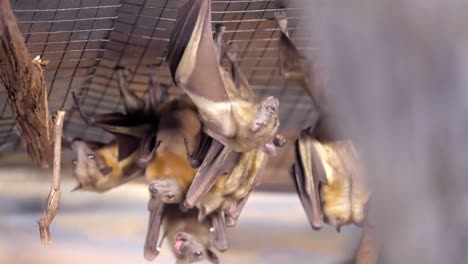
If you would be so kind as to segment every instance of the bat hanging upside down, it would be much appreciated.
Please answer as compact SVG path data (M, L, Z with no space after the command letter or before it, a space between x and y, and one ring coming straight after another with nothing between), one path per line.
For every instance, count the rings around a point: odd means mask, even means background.
M314 100L317 98L324 99L319 95L317 78L315 78L316 70L311 62L303 55L302 55L293 42L290 37L288 26L288 19L285 11L275 11L274 15L281 32L279 44L279 57L280 73L288 79L298 81ZM314 101L314 105L320 102Z
M150 214L150 226L145 244L145 258L152 261L159 253L159 249L165 238L168 240L171 250L176 258L176 264L191 263L207 260L215 264L220 263L218 256L212 249L213 233L213 228L208 221L199 222L197 219L197 210L193 209L183 213L177 205L164 205L165 209L163 215L158 215L156 220L155 215L151 202L149 206ZM162 224L163 233L160 244L158 245L159 236L161 224Z
M98 192L104 192L123 184L136 178L144 175L144 170L138 166L136 162L137 156L137 152L118 162L118 146L116 142L105 144L77 139L66 139L71 147L74 155L73 162L73 175L78 180L78 184L72 191L79 190Z
M155 133L158 123L158 108L168 98L167 91L168 87L159 85L157 78L157 70L150 65L149 71L150 75L149 98L147 102L141 99L128 89L123 68L117 68L120 91L127 114L116 113L87 115L79 107L77 97L73 95L77 107L81 116L88 125L102 128L115 136L116 140L106 144L65 137L65 141L71 146L74 154L73 167L74 175L78 181L78 186L73 189L99 192L103 192L118 186L144 174L144 164L154 156L155 150Z
M180 12L170 39L167 58L172 76L176 85L182 88L198 107L206 133L221 143L238 152L244 152L264 147L264 145L273 141L276 135L279 125L278 112L279 100L271 96L258 103L251 92L249 97L240 94L233 81L230 73L220 66L220 54L219 47L216 47L212 37L211 18L211 0L195 0L187 2Z
M118 145L118 161L125 159L136 151L139 151L138 162L142 162L142 167L154 154L154 143L159 120L158 112L159 105L167 99L167 86L159 85L157 78L157 71L152 65L149 67L150 83L148 90L148 99L144 100L140 98L132 91L127 87L125 70L120 67L116 67L119 84L119 89L123 102L125 110L125 115L119 112L89 115L84 112L79 105L77 97L73 94L74 101L80 115L89 127L90 126L101 128L110 133L114 136Z
M178 97L161 105L159 109L160 120L157 135L156 151L153 159L148 162L145 172L146 179L149 183L149 189L151 196L148 207L150 211L150 220L145 251L145 258L152 260L160 253L156 246L163 217L166 213L166 208L176 206L180 210L184 209L178 205L185 200L187 191L193 182L196 172L211 145L212 140L203 131L196 107L188 97ZM213 244L218 250L223 251L227 249L227 241L223 215L215 213L210 215L206 218L211 220L213 228L212 236ZM218 190L210 190L211 193Z

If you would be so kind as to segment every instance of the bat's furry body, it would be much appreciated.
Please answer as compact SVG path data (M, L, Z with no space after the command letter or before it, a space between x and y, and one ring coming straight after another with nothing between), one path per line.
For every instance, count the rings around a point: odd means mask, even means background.
M216 210L220 210L230 216L229 210L234 207L249 195L257 182L262 169L265 163L265 153L260 150L253 150L253 151L242 153L231 172L221 175L214 185L206 195L205 194L196 206L200 209L201 217L202 218Z
M158 143L154 159L150 161L145 171L146 178L150 182L153 193L166 202L171 203L180 203L184 198L186 193L194 178L196 171L189 163L187 159L187 151L184 145L186 141L189 149L193 149L199 139L201 130L201 125L195 107L188 98L177 98L162 105L160 109L160 121L157 136ZM170 199L164 199L167 195Z
M118 145L114 142L101 146L94 150L92 145L85 141L79 139L75 139L71 143L74 155L73 166L73 173L78 182L77 187L73 190L81 190L99 192L104 192L143 175L143 169L139 168L136 163L137 156L136 152L123 160L118 161Z
M358 155L351 141L347 140L324 142L318 140L307 130L302 132L300 137L296 144L297 162L294 168L293 178L300 197L308 216L312 226L317 229L321 228L322 224L320 220L320 215L329 224L340 230L341 226L352 223L362 226L364 219L364 211L369 195Z
M123 100L126 114L117 113L86 115L79 106L77 98L73 95L80 114L88 125L102 128L115 136L116 141L107 145L78 139L67 139L75 155L74 166L74 174L80 184L74 189L80 189L98 192L103 192L129 181L143 174L143 169L139 168L144 166L154 155L156 146L154 142L159 121L158 111L160 106L167 97L167 86L162 87L157 83L156 70L150 66L149 71L150 75L149 96L146 101L138 97L127 87L125 73L122 68L117 68L117 73L119 77L119 90Z

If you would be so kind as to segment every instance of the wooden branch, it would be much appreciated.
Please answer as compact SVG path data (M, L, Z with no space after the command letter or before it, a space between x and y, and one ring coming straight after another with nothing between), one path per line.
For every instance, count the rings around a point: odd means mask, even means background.
M60 174L61 156L61 152L62 134L65 111L60 111L57 113L56 120L54 130L54 149L53 170L53 174L52 185L48 196L47 203L47 208L40 220L38 221L39 227L40 237L43 244L50 244L50 232L49 227L55 216L58 211L60 204L60 197L61 193L60 186Z
M360 244L358 250L356 254L355 264L374 264L378 263L379 249L378 243L376 236L376 232L373 227L366 224L365 223L362 232Z
M26 147L27 152L34 163L41 167L46 168L51 167L53 156L52 141L50 136L47 89L44 79L42 65L39 58L32 60L31 56L26 47L24 39L17 25L16 19L11 10L9 0L0 0L0 85L6 88L10 106L19 132Z

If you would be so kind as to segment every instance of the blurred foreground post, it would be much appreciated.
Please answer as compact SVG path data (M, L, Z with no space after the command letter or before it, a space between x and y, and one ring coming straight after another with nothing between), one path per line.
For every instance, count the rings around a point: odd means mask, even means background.
M351 136L362 154L375 203L377 231L382 243L380 263L435 263L468 263L468 138L468 3L464 0L406 0L389 0L375 1L355 0L345 1L297 0L309 18L306 29L313 39L319 60L327 69L329 78L327 87L331 102L345 121L340 126Z
M53 157L52 142L50 135L48 106L47 95L47 87L44 81L42 65L40 58L32 59L30 54L25 45L23 37L17 25L16 19L12 12L9 0L0 0L0 85L6 88L11 109L16 122L16 126L26 146L27 152L36 165L45 168L51 166Z
M47 206L46 210L41 218L38 222L39 226L40 237L43 244L50 244L50 232L49 227L59 209L61 192L60 187L61 163L61 149L63 125L65 115L66 111L58 111L55 122L54 131L54 150L53 173L52 184L47 200Z

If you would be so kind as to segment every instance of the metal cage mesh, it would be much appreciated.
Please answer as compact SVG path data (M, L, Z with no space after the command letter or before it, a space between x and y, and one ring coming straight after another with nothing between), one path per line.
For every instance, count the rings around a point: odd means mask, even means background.
M20 29L24 36L28 48L33 56L40 55L43 60L50 61L45 70L45 76L49 91L49 105L52 112L59 109L73 110L72 90L80 95L84 110L88 112L106 112L123 110L114 69L118 65L128 67L132 73L129 82L129 87L141 95L146 93L148 82L147 64L160 64L161 83L172 84L165 57L170 34L175 22L178 10L185 1L171 0L78 0L18 0L11 1ZM226 26L225 38L229 43L235 43L240 65L259 97L273 95L280 99L281 126L283 131L297 130L309 125L313 118L310 100L304 91L294 83L286 81L279 73L278 52L279 29L272 13L280 8L279 2L271 0L212 0L212 17L213 23L223 22ZM9 108L5 91L0 86L0 144L20 140L15 132L14 121ZM101 130L87 127L76 112L72 112L65 125L67 133L85 138L101 141L106 140L110 136ZM287 8L292 36L299 49L310 49L304 36L298 37L295 33L300 19L298 10ZM175 87L170 90L171 94L181 94L181 90Z

